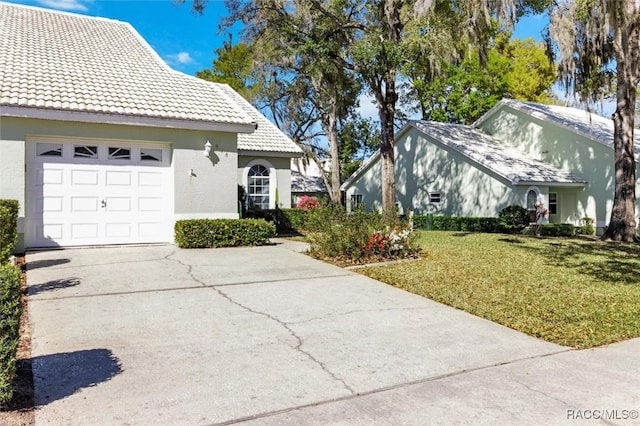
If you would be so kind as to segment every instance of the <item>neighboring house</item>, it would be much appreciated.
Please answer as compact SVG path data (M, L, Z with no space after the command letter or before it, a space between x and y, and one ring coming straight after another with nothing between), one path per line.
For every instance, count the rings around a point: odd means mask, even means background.
M397 133L395 153L397 201L403 210L412 209L418 214L430 213L457 216L496 216L500 210L515 203L533 211L536 200L543 202L549 212L547 220L552 223L570 223L579 225L583 217L593 218L600 233L609 221L614 194L613 125L611 120L578 109L509 100L502 100L472 126L420 121L410 122ZM380 169L379 153L376 153L342 185L349 206L361 204L368 208L380 209L381 204Z
M316 162L311 160L306 161L302 158L291 158L291 203L293 207L299 202L301 197L305 195L320 198L328 195L328 191L322 175L323 171L320 170ZM320 160L321 166L326 168L329 164L329 160Z
M20 203L19 248L162 242L172 242L174 221L185 218L238 218L238 185L244 185L262 207L273 207L279 195L288 207L290 187L290 158L300 156L302 151L227 86L208 82L171 70L128 23L0 2L0 198L17 199Z

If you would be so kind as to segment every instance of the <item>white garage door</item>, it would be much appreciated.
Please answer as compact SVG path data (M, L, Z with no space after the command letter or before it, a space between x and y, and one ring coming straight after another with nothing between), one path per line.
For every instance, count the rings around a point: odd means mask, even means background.
M117 142L42 140L29 140L27 149L26 247L43 247L164 242L171 241L171 215L173 208L173 189L170 162L171 151L168 145L136 144Z

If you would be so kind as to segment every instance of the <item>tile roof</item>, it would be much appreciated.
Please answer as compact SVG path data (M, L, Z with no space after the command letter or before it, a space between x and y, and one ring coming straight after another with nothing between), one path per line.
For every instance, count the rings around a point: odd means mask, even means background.
M542 183L555 184L584 184L586 181L567 172L559 169L549 163L533 159L516 149L507 147L497 139L492 137L473 127L455 124L421 121L416 121L409 124L429 137L457 151L466 157L507 179L514 184Z
M257 129L251 134L238 134L238 150L245 151L262 151L277 152L302 155L302 149L273 124L258 110L254 107L233 89L229 86L225 84L215 84L225 93L258 125Z
M308 164L304 164L302 159L296 159L292 158L291 163L291 192L316 193L328 192L324 181L320 173L320 170L315 162L309 160Z
M171 69L128 23L112 20L5 3L0 3L0 106L3 115L15 115L11 111L22 111L23 116L33 116L37 111L61 114L76 113L102 116L103 121L109 122L109 117L124 117L134 124L143 119L155 120L156 125L187 128L194 123L222 129L250 132L253 119L234 103L218 86ZM84 115L86 121L95 120Z
M425 121L411 121L396 134L396 138L412 127L434 140L458 152L469 159L511 182L515 185L522 184L545 184L579 186L586 184L585 180L555 167L551 164L531 158L516 149L507 147L497 139L484 133L480 130L470 126L456 124ZM377 151L355 172L341 185L341 190L346 190L362 173L379 159L381 153Z

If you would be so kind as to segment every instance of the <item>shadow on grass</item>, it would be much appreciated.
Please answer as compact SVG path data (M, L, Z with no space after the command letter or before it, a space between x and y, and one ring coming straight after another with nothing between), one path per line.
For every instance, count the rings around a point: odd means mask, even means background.
M66 279L55 280L39 284L29 285L26 290L27 295L32 296L45 292L58 290L62 289L76 286L80 284L80 280L77 278L70 278Z
M574 269L583 274L591 276L601 281L609 282L613 284L640 285L640 244L596 241L586 241L571 239L544 238L536 240L536 244L528 244L526 250L547 259L548 263L555 266ZM520 244L525 243L527 239L515 239L518 241L509 241L512 239L501 239L500 241Z
M90 349L70 352L45 355L32 358L31 362L35 392L35 406L42 406L69 396L84 388L92 387L109 380L123 371L119 360L109 349Z

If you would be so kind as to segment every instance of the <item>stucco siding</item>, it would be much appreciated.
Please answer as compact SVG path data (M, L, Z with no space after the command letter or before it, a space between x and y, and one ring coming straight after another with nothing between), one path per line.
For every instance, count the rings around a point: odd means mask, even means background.
M18 226L19 240L15 251L22 252L24 249L24 228L25 206L25 145L23 140L12 140L0 133L0 199L11 199L18 200L19 204L19 213ZM0 129L4 126L4 121L0 125Z
M432 213L453 216L495 216L503 208L516 201L511 185L480 166L471 162L457 152L423 136L415 130L411 130L398 140L396 146L396 180L398 199L404 210L412 209L418 214ZM433 203L429 198L429 193L439 193L440 203Z
M403 213L411 209L417 214L431 213L453 216L496 216L501 209L511 204L520 204L524 196L513 189L509 183L476 164L471 162L459 153L424 137L415 128L403 133L396 142L395 152L397 200ZM381 208L380 165L379 159L346 189L348 203L352 194L362 194L362 201L366 208L378 210ZM433 203L429 197L430 193L439 193L441 202Z
M584 190L575 190L575 207L572 212L567 212L568 206L564 206L563 216L567 218L579 216L595 218L599 227L604 226L609 220L614 193L614 169L613 150L608 146L580 135L554 124L504 106L482 123L480 128L484 131L511 146L527 153L533 157L550 163L585 179L588 183Z

